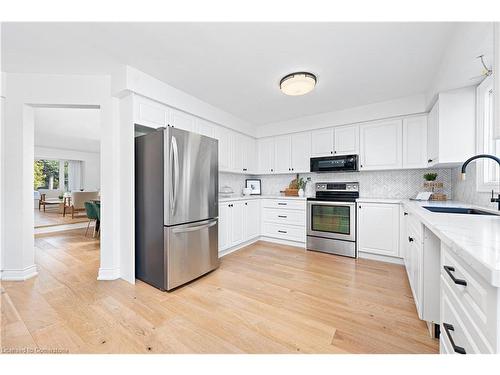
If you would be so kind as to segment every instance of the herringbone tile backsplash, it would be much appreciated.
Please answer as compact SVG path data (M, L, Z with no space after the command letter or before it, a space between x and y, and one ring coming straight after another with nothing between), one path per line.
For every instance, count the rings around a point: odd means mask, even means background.
M357 181L360 185L360 196L371 198L407 198L414 197L419 191L423 191L423 173L434 172L438 173L437 181L443 182L444 187L440 192L446 194L451 197L452 186L451 181L451 169L416 169L414 170L376 171L366 171L354 173L310 173L300 174L300 176L305 178L310 177L313 183L320 182L346 182ZM256 176L262 180L262 193L266 195L270 194L273 195L277 194L286 187L295 176L294 174L288 174L284 175L266 175ZM243 187L248 176L224 173L219 174L219 186L230 185L236 193L240 194Z

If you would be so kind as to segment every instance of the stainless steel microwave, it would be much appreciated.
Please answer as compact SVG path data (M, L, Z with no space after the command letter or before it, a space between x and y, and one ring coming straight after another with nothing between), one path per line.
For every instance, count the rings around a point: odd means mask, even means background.
M310 158L310 172L353 172L358 171L358 155L346 155L342 156L333 156Z

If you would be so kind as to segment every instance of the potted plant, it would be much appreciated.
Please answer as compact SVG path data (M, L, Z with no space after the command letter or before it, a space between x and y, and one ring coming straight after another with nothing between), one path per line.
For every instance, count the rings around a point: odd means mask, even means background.
M426 181L435 181L438 175L437 173L429 172L430 173L425 173L423 176Z
M297 186L299 190L298 191L298 195L299 197L303 197L304 196L304 192L305 182L303 178L302 177L298 179L297 180Z

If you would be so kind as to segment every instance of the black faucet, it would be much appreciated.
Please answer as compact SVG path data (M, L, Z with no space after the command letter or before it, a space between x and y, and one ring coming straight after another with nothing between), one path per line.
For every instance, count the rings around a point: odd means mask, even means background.
M497 157L493 155L485 154L480 154L470 158L463 163L461 170L461 174L462 180L465 180L465 177L466 173L465 173L467 165L472 161L477 159L484 158L488 158L496 161L499 165L500 168L500 158ZM497 202L498 204L498 209L500 212L500 195L499 193L496 199L494 196L494 190L492 190L492 196L490 201L493 202Z

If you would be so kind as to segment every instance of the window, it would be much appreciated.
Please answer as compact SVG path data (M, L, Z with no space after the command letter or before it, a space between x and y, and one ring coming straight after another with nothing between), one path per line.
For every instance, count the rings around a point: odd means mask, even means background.
M493 77L489 76L478 86L477 93L477 149L478 153L482 153L496 155L500 155L500 139L494 139L493 104ZM485 192L493 190L497 190L500 182L500 175L498 165L495 161L485 159L477 161L477 190Z
M59 172L60 164L59 160L39 160L34 160L34 188L35 190L39 188L48 189L59 189Z

